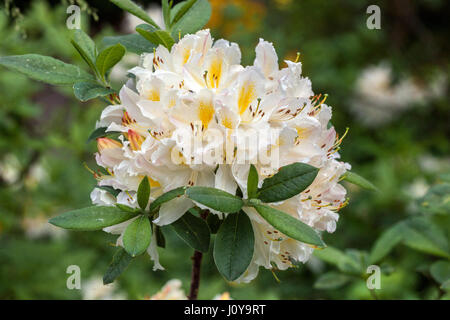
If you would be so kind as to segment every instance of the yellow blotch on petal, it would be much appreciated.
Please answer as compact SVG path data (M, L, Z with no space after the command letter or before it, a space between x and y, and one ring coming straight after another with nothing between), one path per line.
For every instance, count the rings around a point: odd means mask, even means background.
M147 92L147 99L153 101L160 101L160 95L158 91L154 90L149 90L151 91Z
M150 185L152 188L155 187L159 187L161 186L159 182L150 178L151 177L148 177L150 184Z
M189 48L185 48L183 52L183 65L187 63L189 59L191 54L191 50Z
M207 86L210 88L218 88L220 83L220 81L222 74L222 67L223 69L222 63L223 63L221 59L217 58L215 58L212 62L209 68L207 75Z
M200 102L200 104L198 110L198 115L199 119L204 127L207 128L214 115L215 110L211 103L205 102Z
M310 135L311 131L309 129L305 128L298 127L296 128L298 136L297 139L307 139Z
M166 106L169 108L171 108L175 106L176 104L176 100L175 98L171 98L169 101L168 105Z
M161 186L159 182L155 180L154 181L151 177L147 176L148 179L150 184L151 188L158 187L160 187ZM142 176L143 178L145 177L143 176Z
M243 85L240 90L238 98L238 102L239 114L242 115L247 109L253 100L254 101L256 98L256 93L255 84L252 82L248 82Z
M98 150L100 153L106 149L117 148L122 148L122 144L119 142L115 140L108 138L98 138L97 141L97 146Z
M228 117L224 117L221 122L223 126L229 129L232 129L233 128L233 124L231 119Z

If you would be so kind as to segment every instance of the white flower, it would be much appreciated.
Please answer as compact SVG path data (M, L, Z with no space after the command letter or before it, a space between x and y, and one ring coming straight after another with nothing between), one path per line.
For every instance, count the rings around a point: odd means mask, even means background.
M213 300L232 300L234 299L230 296L229 292L225 292L221 294L217 294L214 298L213 296Z
M182 284L180 280L176 279L172 279L165 284L161 290L149 298L149 300L187 300L187 296L185 294L183 289L181 288Z
M421 169L426 172L436 174L441 172L445 172L450 170L450 157L446 157L438 158L430 154L426 154L419 157L418 162Z
M408 185L404 187L404 191L406 195L412 199L416 200L422 198L426 194L430 187L430 186L424 178L418 178Z
M136 192L142 177L147 176L151 182L151 201L163 193L181 186L205 186L218 188L234 194L238 188L247 196L247 178L251 162L257 169L261 184L264 179L278 172L280 167L297 162L307 163L320 169L316 178L309 188L293 198L272 205L320 231L334 232L339 216L336 212L345 205L346 190L337 182L350 166L339 161L338 149L342 140L329 124L332 109L324 103L326 96L313 94L310 80L301 76L301 63L286 61L287 67L280 69L277 55L272 44L261 39L256 49L256 57L253 66L240 66L241 54L238 45L224 40L213 42L209 30L202 30L193 35L187 35L169 50L161 45L153 53L143 54L142 65L129 70L136 78L134 83L129 82L120 91L121 104L105 108L97 125L121 133L119 140L98 138L97 164L107 169L108 174L96 174L100 186L111 186L122 192L115 198L96 188L91 195L94 204L113 205L117 202L137 208ZM306 262L313 251L313 247L290 238L275 230L251 208L244 208L251 220L256 239L253 259L248 269L238 281L249 281L257 275L259 267L285 269L292 267L295 262ZM160 225L167 225L179 219L187 210L195 205L202 206L183 196L163 204L153 223ZM148 251L155 263L155 269L161 269L154 240ZM129 221L104 229L109 232L121 235ZM210 211L223 219L222 213ZM120 236L117 245L122 245Z
M66 235L66 230L56 227L48 223L48 217L41 214L36 216L23 218L21 222L22 228L24 229L26 237L32 240L42 238L48 236L54 239L60 239Z
M447 77L442 74L437 74L427 86L419 85L414 79L407 77L402 78L397 84L393 84L393 77L390 65L382 63L381 64L364 69L356 81L355 88L355 95L351 102L351 109L362 123L370 127L374 127L389 122L405 110L414 106L444 95L447 82Z
M104 285L101 277L95 276L88 280L84 283L82 283L82 300L124 300L127 298L125 294L121 292L117 292L115 283Z
M11 154L6 154L4 157L2 162L0 162L0 178L9 184L11 184L15 183L18 179L20 175L20 168L21 168L19 160L15 155Z

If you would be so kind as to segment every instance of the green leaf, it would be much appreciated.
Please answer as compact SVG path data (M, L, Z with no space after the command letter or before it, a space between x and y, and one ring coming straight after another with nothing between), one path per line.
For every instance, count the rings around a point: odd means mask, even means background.
M418 218L413 218L402 223L403 243L408 246L416 250L427 253L447 258L450 258L450 256L448 240L444 232L427 218L417 217Z
M174 189L167 192L163 194L154 200L150 205L150 212L152 212L157 209L160 205L185 194L186 187L181 187Z
M340 271L353 274L359 274L362 272L360 264L345 253L338 249L333 247L328 247L321 250L315 250L313 254L319 259L336 266Z
M171 23L173 24L174 19L175 17L186 3L188 1L182 1L176 4L176 5L172 7L171 12Z
M72 36L72 40L81 50L84 54L91 62L95 62L96 56L97 56L97 52L96 47L94 42L83 30L79 29L75 29Z
M100 230L106 227L120 223L133 218L136 214L121 211L119 208L106 206L93 206L64 213L49 220L49 223L59 227L72 230L87 231L91 231Z
M371 182L359 175L353 172L349 171L348 171L343 175L343 180L345 180L351 183L359 186L365 189L373 191L378 191L377 187L371 183Z
M94 79L91 75L80 69L77 66L65 63L51 57L34 54L26 54L24 55L8 56L0 57L0 64L10 69L24 74L33 79L56 85L71 85L76 82Z
M197 0L186 0L188 1L183 1L176 6L177 7L176 10L175 14L172 20L172 23L177 23L181 18L193 5Z
M438 176L440 181L447 183L450 183L450 172L446 172L448 173L443 173Z
M443 257L450 257L450 254L447 239L445 235L441 229L427 218L421 217L417 217L398 223L384 233L376 242L372 250L370 258L371 263L376 263L391 251L394 246L401 242L406 245L418 251Z
M85 102L86 101L99 97L107 96L115 92L114 90L106 88L98 83L91 81L84 81L82 82L78 82L74 84L73 88L75 97L81 101Z
M402 229L400 225L394 225L394 226L385 231L376 241L371 251L370 256L370 260L372 264L376 263L386 256L396 245L402 241L403 237Z
M157 28L159 28L159 27L154 21L154 20L149 17L146 12L132 1L130 0L109 0L113 3L122 9L128 12L146 22L152 25Z
M120 61L126 52L125 47L119 43L109 47L100 52L98 56L96 61L96 65L102 79L104 79L106 73Z
M450 184L445 183L443 184L436 185L430 188L426 195L420 200L420 205L422 209L425 213L432 214L450 215Z
M141 181L138 187L137 194L137 200L139 205L142 210L145 210L147 206L149 200L150 194L150 189L151 189L149 181L147 176L145 176Z
M116 279L120 276L130 263L132 259L132 258L123 248L119 248L114 255L111 263L108 268L103 277L103 283L104 285L112 283Z
M362 273L366 272L367 268L369 265L369 255L367 251L360 250L354 249L346 249L345 252L346 256L350 258L353 261L354 265L359 267L359 269Z
M242 208L243 204L243 200L240 198L224 191L218 189L206 187L195 186L187 189L186 194L189 198L211 209L226 213L231 213L238 212Z
M442 284L450 280L450 262L448 261L438 261L434 263L433 263L430 269L431 276L439 283Z
M161 45L165 46L168 50L170 50L175 42L171 35L166 31L160 30L156 30L151 26L144 24L142 24L136 27L136 31L143 37L152 43L156 46Z
M161 44L164 46L169 50L171 50L172 47L175 42L175 41L172 37L167 31L159 30L157 31L154 32L154 33L160 40L161 41L157 44Z
M220 273L229 281L233 281L240 277L247 269L252 259L254 251L254 234L251 222L247 215L242 210L240 212L226 217L218 232L215 240L213 256L217 267Z
M301 163L294 163L280 168L279 172L273 176L264 180L263 184L258 194L258 198L264 202L268 203L282 201L290 198L305 190L314 180L319 170L319 169L307 164Z
M85 32L80 29L75 29L72 38L71 42L80 55L94 72L97 73L97 70L95 64L96 59L97 55L97 50L94 42Z
M206 252L209 250L210 240L210 230L206 222L201 218L195 216L189 212L186 212L183 216L171 224L172 227L176 234L191 247L196 250L202 252Z
M164 21L166 29L166 30L170 30L171 24L171 15L169 1L167 0L162 0L162 8Z
M348 276L341 273L335 272L329 272L320 276L314 284L314 288L319 289L326 289L324 290L336 289L340 288L349 282L352 278Z
M443 283L442 284L440 288L447 291L450 291L450 279L448 280ZM450 299L450 296L447 298Z
M252 164L249 171L247 185L247 191L248 197L249 199L258 197L257 196L258 188L258 173L254 165Z
M129 224L125 230L123 237L123 244L126 251L133 257L141 254L145 252L150 244L151 238L151 227L150 222L148 216L142 215Z
M153 228L153 232L154 232L156 236L157 246L163 248L167 247L166 246L166 242L165 237L162 231L161 227L158 226L154 224L152 224Z
M143 53L147 53L152 52L155 46L150 43L144 38L138 34L128 34L130 35L116 36L111 36L103 38L102 42L107 46L111 46L120 43L125 47L127 51L135 53L139 55Z
M156 33L154 32L159 30L150 25L146 24L139 24L135 29L141 37L142 37L148 41L150 41L155 47L161 44L161 38L160 40Z
M210 213L212 214L209 214L206 220L207 223L210 229L212 234L216 234L218 231L221 225L222 221L219 217L218 215L214 214Z
M181 37L187 34L192 34L203 28L204 25L209 21L212 11L211 6L207 0L188 0L174 7L173 11L175 14L173 18L172 25L172 36L177 40L180 34Z
M138 208L133 208L129 206L118 203L116 203L115 206L121 210L127 212L136 214L141 213L141 210L137 209Z
M119 134L121 132L114 131L110 131L106 132L107 128L108 127L100 127L96 129L90 134L90 135L87 141L88 142L95 140L95 139L105 137L109 135L115 134Z
M290 237L296 240L319 247L325 247L324 243L318 234L314 229L297 219L291 216L286 213L263 204L254 204L253 206L262 217L277 230Z
M110 186L96 186L96 188L107 191L109 193L115 197L119 196L118 195L121 191Z

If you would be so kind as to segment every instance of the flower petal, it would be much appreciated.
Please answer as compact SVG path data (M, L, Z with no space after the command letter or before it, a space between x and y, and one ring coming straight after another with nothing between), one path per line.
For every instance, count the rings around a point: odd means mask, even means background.
M177 220L185 213L191 208L194 207L194 203L189 199L183 196L183 197L176 198L162 205L159 212L159 217L153 221L156 225L162 226L170 224Z
M149 255L151 260L154 261L153 271L160 270L165 270L163 266L160 264L159 259L159 254L157 250L157 243L156 234L155 231L152 235L152 238L149 246L147 250L147 252Z

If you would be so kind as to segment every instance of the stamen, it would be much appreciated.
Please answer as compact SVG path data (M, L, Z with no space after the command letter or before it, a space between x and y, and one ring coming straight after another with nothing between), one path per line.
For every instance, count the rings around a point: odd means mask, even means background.
M319 106L321 106L326 100L328 96L328 94L324 94L324 98L322 100L318 105Z
M205 70L204 75L203 73L203 78L205 82L206 87L209 88L208 82L207 80L208 70Z
M108 173L109 174L112 176L114 176L114 172L112 170L111 172L109 168L106 168L106 170Z
M339 140L338 138L338 134L336 138L337 140L334 145L334 147L335 147L339 146L342 142L343 140L346 136L349 130L349 127L347 127L343 135Z
M258 112L261 102L262 99L261 98L257 98L257 106L255 112Z
M279 278L277 276L274 271L274 268L273 268L271 269L270 269L276 281L279 283L281 282Z
M154 139L159 141L159 138L156 136L160 135L159 136L163 135L163 132L157 132L153 131L150 129L147 130L149 133Z
M133 201L133 197L130 195L129 191L126 190L125 193L128 195L129 199L127 200L132 201Z
M101 178L101 174L97 173L90 168L88 166L85 161L84 163L83 161L83 166L93 175L96 180L99 180Z

